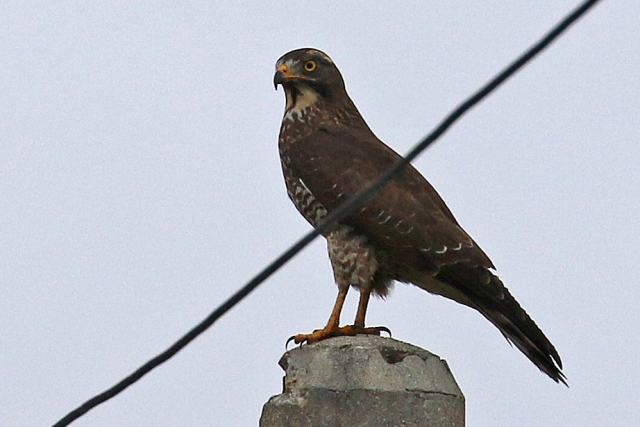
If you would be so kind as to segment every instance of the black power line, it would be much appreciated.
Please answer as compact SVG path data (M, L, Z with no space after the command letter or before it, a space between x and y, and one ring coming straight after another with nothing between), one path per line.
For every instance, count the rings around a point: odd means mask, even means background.
M58 421L52 427L64 427L100 404L112 398L137 381L149 372L172 357L211 326L221 317L323 232L337 222L353 212L377 191L391 180L398 172L449 129L452 124L520 69L539 53L596 4L600 0L588 0L568 15L540 40L448 115L441 123L390 170L375 183L347 201L326 217L324 221L298 241L228 299L200 323L167 349L153 358L109 389L91 398Z

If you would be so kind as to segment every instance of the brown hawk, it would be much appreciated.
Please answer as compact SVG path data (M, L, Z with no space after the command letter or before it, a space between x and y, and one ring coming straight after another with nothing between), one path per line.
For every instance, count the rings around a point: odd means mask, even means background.
M327 239L329 256L339 292L327 325L323 329L292 337L296 343L312 343L334 336L364 334L379 334L387 329L383 327L365 327L365 315L370 295L386 296L393 281L412 283L431 293L443 296L475 309L496 326L509 342L513 343L542 371L555 381L566 384L560 357L552 344L508 291L499 278L490 271L495 268L490 259L461 227L436 191L416 169L409 164L400 174L351 215L342 220L323 236ZM277 61L274 86L283 85L286 97L286 105L279 138L279 151L288 195L298 210L312 226L318 225L327 214L371 184L398 162L401 157L376 137L365 122L347 93L341 74L329 56L315 49L305 48L288 52ZM339 327L340 313L350 285L360 290L360 299L354 325Z

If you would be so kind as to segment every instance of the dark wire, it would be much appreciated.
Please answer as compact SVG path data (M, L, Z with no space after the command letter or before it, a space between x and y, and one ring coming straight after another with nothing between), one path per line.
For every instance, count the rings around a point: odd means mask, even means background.
M98 405L112 398L137 381L153 369L168 360L206 330L221 317L317 237L331 226L354 211L378 190L389 182L396 174L443 134L452 124L539 53L600 0L590 0L585 2L565 18L542 39L478 91L455 109L426 137L416 146L395 166L375 183L347 201L326 217L324 221L315 229L308 233L233 295L200 323L166 350L147 362L131 374L106 391L90 399L58 421L53 427L65 427Z

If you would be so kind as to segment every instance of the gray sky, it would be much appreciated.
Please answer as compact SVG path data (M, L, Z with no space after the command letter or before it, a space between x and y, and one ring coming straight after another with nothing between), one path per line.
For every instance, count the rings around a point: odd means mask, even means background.
M312 46L328 52L342 71L350 94L377 136L403 154L435 125L444 115L544 33L578 2L556 1L471 1L310 3L185 1L181 2L3 2L0 11L0 422L4 426L48 426L89 397L107 388L171 344L310 228L287 199L278 159L277 138L285 96L272 88L275 59L293 48ZM533 63L473 111L414 163L444 197L459 221L491 257L502 280L557 347L571 388L559 386L542 374L475 311L401 284L387 301L371 301L368 323L388 326L397 338L425 348L446 359L467 398L467 426L640 425L639 309L640 242L640 110L638 1L605 1ZM324 326L336 293L323 241L318 240L184 351L113 400L90 412L73 426L256 426L264 401L281 391L281 369L276 365L288 336ZM353 321L357 297L351 294L342 323Z

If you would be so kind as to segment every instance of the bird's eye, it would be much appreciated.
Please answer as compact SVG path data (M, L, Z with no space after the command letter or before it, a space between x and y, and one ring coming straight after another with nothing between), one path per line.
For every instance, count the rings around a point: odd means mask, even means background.
M312 60L309 60L305 62L303 66L306 71L309 72L310 72L314 71L317 67L317 66L316 62Z

